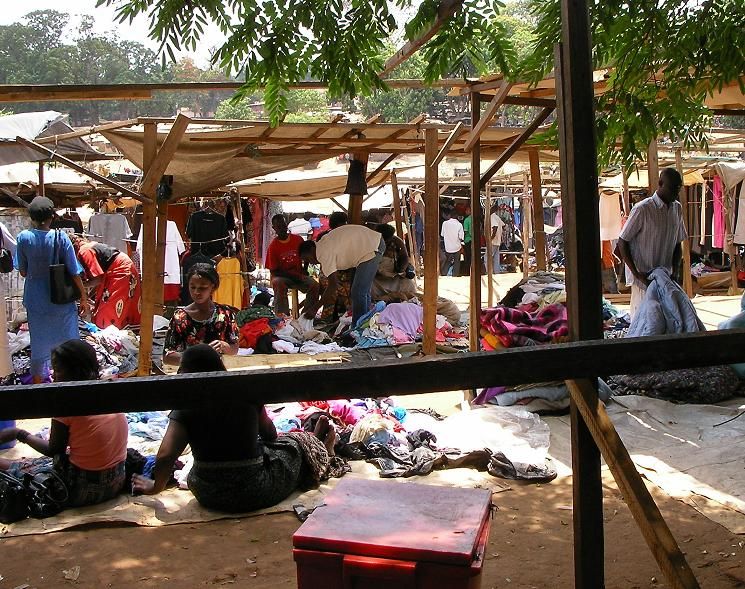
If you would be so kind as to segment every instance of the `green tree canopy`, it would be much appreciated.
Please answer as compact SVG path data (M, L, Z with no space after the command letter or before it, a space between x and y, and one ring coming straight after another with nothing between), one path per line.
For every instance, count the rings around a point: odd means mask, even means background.
M151 37L160 42L166 54L182 47L195 47L208 23L215 22L226 35L226 41L215 55L215 64L245 73L245 93L265 87L265 101L274 122L286 111L287 84L311 77L327 83L331 97L365 95L385 87L377 74L382 66L386 41L400 32L395 11L416 8L415 16L404 26L406 39L414 39L436 19L440 0L351 0L347 2L310 0L126 0L97 0L99 5L114 5L122 23L144 13L151 15ZM666 134L685 143L700 142L709 119L703 104L706 94L737 79L745 92L745 44L744 40L745 4L742 0L590 0L595 67L613 67L608 92L598 99L600 156L602 163L620 158L628 167L653 138ZM538 80L549 72L553 63L553 44L560 39L560 0L530 0L528 7L518 5L515 18L524 22L529 14L538 24L525 59L519 59L517 32L499 15L504 6L499 0L463 0L461 8L421 50L426 65L423 76L430 81L471 63L480 72L495 68L511 80ZM618 156L615 147L619 140L622 148Z

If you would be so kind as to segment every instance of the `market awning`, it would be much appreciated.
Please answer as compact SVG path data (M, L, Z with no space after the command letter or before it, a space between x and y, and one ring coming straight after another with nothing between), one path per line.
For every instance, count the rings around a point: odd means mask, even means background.
M647 170L640 170L628 176L628 187L634 189L647 189L649 185L648 180L648 174ZM623 190L623 174L619 174L607 179L600 183L600 188L607 188L619 191ZM691 170L684 173L684 185L687 186L704 183L705 181L701 173L696 170Z
M21 162L43 161L48 159L46 155L17 143L15 138L19 136L29 140L33 140L73 132L72 128L65 120L68 116L54 111L46 111L16 114L0 117L0 165L6 165ZM104 159L110 157L94 149L81 138L77 137L63 140L50 144L51 148L61 155L75 161L92 161Z

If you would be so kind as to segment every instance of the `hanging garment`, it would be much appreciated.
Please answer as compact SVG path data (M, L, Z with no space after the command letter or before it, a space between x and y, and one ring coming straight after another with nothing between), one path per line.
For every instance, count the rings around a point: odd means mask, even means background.
M725 220L724 193L722 181L719 176L715 176L713 186L714 203L713 230L713 234L712 243L713 247L721 249L724 248L725 234Z
M745 244L745 181L743 181L740 186L739 195L737 199L738 206L737 207L737 220L734 235L734 244Z
M707 201L709 189L708 190L708 185L705 181L702 185L701 196L700 218L700 222L701 234L699 243L703 246L706 244L707 230L707 211L706 213L707 205Z
M242 307L243 281L240 272L241 272L240 263L237 258L224 258L218 264L216 268L220 279L220 284L213 294L213 300L217 303L231 306L239 309Z
M599 205L600 231L600 237L601 241L609 241L618 239L621 229L621 212L618 193L612 192L603 192L600 194Z
M133 235L128 222L124 215L117 213L110 214L104 213L93 214L89 221L88 231L98 243L103 243L125 253L128 251L126 240Z
M164 285L178 285L180 289L181 280L180 256L186 249L182 238L174 221L167 221L165 260L163 281ZM137 243L137 250L141 260L142 244L142 231L139 232ZM156 222L156 236L157 234L157 220ZM178 292L174 298L178 299ZM174 300L170 298L167 300Z
M187 223L186 233L191 241L191 252L195 253L200 251L206 255L212 257L223 253L226 247L228 235L228 225L225 217L210 209L205 209L192 214Z

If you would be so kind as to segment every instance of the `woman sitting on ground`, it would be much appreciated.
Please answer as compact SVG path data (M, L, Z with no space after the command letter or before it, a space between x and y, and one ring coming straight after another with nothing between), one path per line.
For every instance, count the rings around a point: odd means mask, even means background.
M164 347L164 364L180 365L182 353L189 347L203 343L207 344L220 354L237 355L239 335L235 317L235 310L230 306L218 304L213 301L213 294L220 284L219 275L214 267L207 263L196 263L189 269L186 278L192 303L186 307L177 309L171 319Z
M414 280L414 270L410 263L409 257L404 242L396 236L394 228L387 224L379 224L374 228L382 234L386 247L375 277L371 294L373 301L383 300L387 303L406 301L416 296L416 284Z
M45 457L15 462L0 459L0 468L19 478L25 473L33 473L52 467L67 487L68 497L64 503L64 507L75 507L99 503L112 498L122 492L125 481L125 462L127 450L128 428L125 414L118 414L52 418L48 440L19 428L10 428L0 431L0 443L15 439L26 444ZM55 382L97 380L99 376L99 366L94 348L80 340L69 340L52 350L51 360Z
M327 418L320 420L314 433L298 432L278 436L274 425L262 405L250 405L239 410L227 410L207 405L203 408L171 411L169 424L158 452L152 479L139 475L133 475L133 491L152 495L164 490L171 476L174 464L189 443L195 461L187 479L189 488L202 506L219 511L236 513L256 510L279 503L303 483L303 471L310 469L315 485L322 478L329 475L330 457L333 453L335 433ZM182 355L179 373L226 371L221 359L211 346L202 344L188 348Z

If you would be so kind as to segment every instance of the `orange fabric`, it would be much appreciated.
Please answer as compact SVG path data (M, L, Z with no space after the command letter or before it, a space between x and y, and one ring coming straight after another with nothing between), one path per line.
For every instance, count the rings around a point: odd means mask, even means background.
M126 459L128 434L128 427L125 415L121 412L117 414L54 418L59 422L67 426L69 430L69 459L72 464L84 470L95 471L105 470L114 466Z
M611 241L604 240L602 243L602 267L606 269L612 268L614 267L613 252Z

